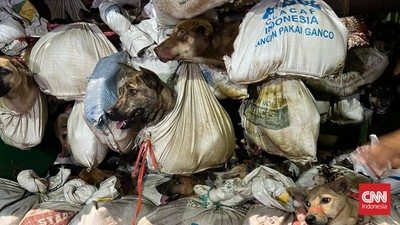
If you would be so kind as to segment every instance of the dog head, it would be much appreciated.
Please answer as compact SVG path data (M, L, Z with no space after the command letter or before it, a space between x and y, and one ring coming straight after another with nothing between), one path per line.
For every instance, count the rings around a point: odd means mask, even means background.
M156 115L160 111L163 106L161 92L164 87L164 85L157 75L153 72L141 67L141 71L137 71L128 65L120 63L120 66L128 73L128 77L123 85L119 90L119 96L115 104L108 110L107 115L110 120L118 121L117 128L122 129L127 129L138 123L148 123L154 120Z
M195 185L200 184L205 184L205 180L198 176L184 176L174 175L170 180L159 185L156 188L159 193L163 195L162 200L162 202L166 202L170 201L175 200L182 197L187 197L191 196L195 194L193 189Z
M392 22L380 22L379 24L374 27L372 31L373 39L373 44L376 48L378 50L383 53L388 54L390 54L394 52L398 46L398 45L400 38L400 25L396 23Z
M184 20L176 25L173 30L169 38L157 46L154 50L158 57L162 62L166 62L172 60L190 60L196 57L202 56L207 50L211 44L211 36L213 32L213 28L210 22L204 19L195 18L195 19Z
M10 57L2 56L0 58L0 97L7 95L10 92L20 86L24 79L27 79L28 75L32 74L31 73L27 66L17 60Z
M291 187L286 190L297 200L304 203L308 209L308 211L305 219L308 225L321 225L334 224L334 220L338 219L347 203L346 199L349 188L348 187L348 180L344 177L340 177L333 182L322 185L317 186L309 190L304 189L295 187L296 188Z
M393 93L391 88L387 85L378 85L380 84L375 85L367 84L360 87L360 100L363 105L367 108L371 109L372 110L378 114L385 114L388 109L390 105L393 98Z

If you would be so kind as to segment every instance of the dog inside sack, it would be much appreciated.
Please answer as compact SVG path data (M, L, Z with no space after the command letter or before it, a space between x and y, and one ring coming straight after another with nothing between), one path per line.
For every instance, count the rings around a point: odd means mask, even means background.
M146 127L138 134L138 143L148 140L151 141L157 163L157 168L158 172L170 174L189 174L196 173L211 168L218 167L228 160L233 154L235 146L235 137L232 122L229 116L219 103L204 79L198 65L190 63L182 63L176 72L177 78L177 83L175 87L177 94L177 100L173 111L157 124L153 126ZM147 155L148 168L153 171L153 165L150 154Z
M235 82L245 84L258 82L272 75L293 75L301 77L308 77L317 79L326 76L339 74L343 69L347 48L348 31L330 7L324 2L320 0L287 1L277 0L264 0L253 7L245 16L239 28L239 33L234 42L234 51L230 59L228 56L224 57L226 66L230 79Z

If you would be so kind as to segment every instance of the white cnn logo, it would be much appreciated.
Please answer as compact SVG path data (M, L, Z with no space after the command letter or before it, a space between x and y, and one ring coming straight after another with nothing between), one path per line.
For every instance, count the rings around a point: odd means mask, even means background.
M381 202L386 203L387 201L387 191L364 191L366 192L362 193L362 200L366 203L372 203L374 202L379 203Z

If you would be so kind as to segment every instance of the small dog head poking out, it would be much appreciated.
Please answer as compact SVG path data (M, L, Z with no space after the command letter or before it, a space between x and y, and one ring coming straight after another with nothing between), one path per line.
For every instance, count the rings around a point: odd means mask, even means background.
M238 21L227 23L212 23L206 19L200 18L195 18L187 20L183 20L175 26L169 38L168 38L153 49L162 62L166 62L172 60L180 60L206 64L213 67L224 68L223 56L227 55L230 56L233 51L233 44L238 34L239 30L240 21Z
M159 185L156 188L159 193L163 195L162 200L161 198L162 203L172 201L178 199L178 198L187 197L193 196L195 193L193 189L195 185L200 184L204 185L206 181L199 176L182 176L174 175L170 180Z
M29 112L35 103L39 93L38 88L34 82L32 76L32 74L28 67L23 63L13 58L5 56L0 56L0 100L5 108L21 113L25 113Z
M345 177L340 177L333 182L317 186L309 190L298 188L287 188L288 192L297 200L304 203L308 210L305 220L310 225L353 225L357 223L358 219L358 201L349 197L348 181Z
M209 21L202 19L193 19L189 20L185 20L176 25L171 34L169 38L167 39L154 49L156 54L162 62L166 62L172 60L190 60L196 57L204 55L206 51L211 44L211 40L210 36L213 32L213 28Z
M23 64L17 60L9 57L2 56L1 58L0 56L0 97L7 95L11 90L19 87L25 78L26 79L31 74L28 68Z
M363 105L367 108L370 109L378 114L382 114L386 113L390 105L393 98L393 92L390 86L386 85L372 84L367 84L360 87L360 100Z
M128 77L123 85L119 90L119 96L115 104L108 110L107 115L110 120L117 121L117 128L122 129L126 129L138 124L154 125L166 116L172 110L175 105L175 96L173 90L169 89L159 78L155 73L142 67L141 71L137 71L128 65L120 63L120 66L128 73Z

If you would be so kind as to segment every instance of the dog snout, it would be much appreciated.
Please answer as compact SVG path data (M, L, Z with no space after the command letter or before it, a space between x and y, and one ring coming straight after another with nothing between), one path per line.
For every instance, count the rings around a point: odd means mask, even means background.
M307 215L305 219L305 220L308 225L312 225L316 223L316 217L313 215Z
M159 46L157 46L154 48L154 52L157 54L158 54L160 50Z
M109 118L111 118L113 115L114 114L112 110L108 110L106 113L106 117Z

